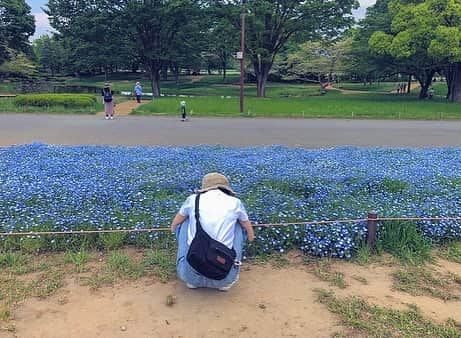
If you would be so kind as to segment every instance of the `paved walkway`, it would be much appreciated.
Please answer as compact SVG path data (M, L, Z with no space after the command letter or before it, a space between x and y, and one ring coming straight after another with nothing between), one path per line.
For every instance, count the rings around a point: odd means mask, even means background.
M366 120L300 119L261 119L239 118L195 118L188 122L181 122L178 118L166 117L142 117L138 116L122 117L107 121L99 116L52 115L34 114L0 114L0 146L30 143L36 141L53 144L75 145L84 144L130 145L181 145L220 144L233 146L270 145L274 144L312 148L328 147L350 145L359 146L424 147L461 146L461 121L388 121Z

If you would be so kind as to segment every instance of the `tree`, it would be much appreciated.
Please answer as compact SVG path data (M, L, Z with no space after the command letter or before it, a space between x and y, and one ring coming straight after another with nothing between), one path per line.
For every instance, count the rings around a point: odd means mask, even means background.
M62 41L57 38L57 36L52 36L44 35L37 39L33 41L33 46L34 52L38 62L42 66L43 70L49 73L53 76L64 71L66 62L68 58L68 51L64 47Z
M29 38L35 33L35 20L31 13L31 7L23 0L0 0L0 64L7 60L10 55L15 55L16 52L31 53Z
M134 58L133 51L133 44L126 33L126 24L120 14L124 1L96 0L83 0L79 1L67 0L49 0L48 7L45 11L50 17L51 26L59 33L59 39L69 52L68 61L73 72L93 72L97 70L102 70L107 78L110 71L120 66L130 64Z
M131 38L136 41L135 48L137 53L140 57L151 79L152 91L155 97L160 95L160 71L167 66L178 57L178 50L183 50L192 51L201 50L195 45L190 45L190 41L196 41L195 35L201 32L197 28L198 23L201 19L199 1L193 0L166 0L162 1L156 0L132 0L128 2L123 10L124 20L131 24L128 28Z
M306 41L311 41L321 38L335 38L354 21L351 15L352 9L357 8L359 3L355 0L341 0L337 1L317 0L296 1L292 0L248 0L246 5L247 17L247 31L246 48L247 54L251 61L257 82L257 97L264 97L268 76L277 55L288 41L294 37ZM230 20L236 27L240 28L239 15L241 8L239 0L223 1L219 2Z
M209 49L211 53L215 55L218 60L220 64L220 68L222 71L223 77L223 81L227 80L226 79L226 73L228 66L229 61L232 55L236 53L237 50L239 50L239 43L240 33L233 24L232 26L229 21L218 17L215 23L211 29L209 36Z
M3 63L0 67L0 74L4 74L8 77L9 76L15 76L28 78L37 74L37 68L35 63L31 61L29 57L24 53L16 50L8 49L9 55L8 60Z
M295 52L288 54L284 63L285 69L282 71L286 74L285 79L293 80L312 81L318 82L323 89L330 84L334 79L344 72L345 61L348 57L351 43L351 37L332 44L326 41L318 42L311 42L300 44Z
M384 55L380 55L372 51L369 44L369 40L375 31L382 31L390 34L392 19L388 10L389 0L377 0L375 4L367 9L365 18L359 22L358 27L352 29L350 33L352 37L352 44L348 61L348 71L355 77L359 78L364 84L369 83L382 74L394 74L404 71L397 64L394 58Z
M413 68L416 77L421 85L420 98L426 98L435 72L444 70L447 74L450 100L461 102L461 32L459 28L461 24L461 0L429 0L425 1L391 0L389 4L389 12L392 18L391 32L375 32L370 40L370 44L377 53L390 55L400 62L406 64L409 69Z

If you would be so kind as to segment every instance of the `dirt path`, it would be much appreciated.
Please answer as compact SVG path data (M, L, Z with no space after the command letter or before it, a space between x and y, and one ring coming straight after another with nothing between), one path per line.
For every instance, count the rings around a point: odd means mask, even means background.
M132 337L254 337L305 337L305 333L308 329L312 337L329 337L339 329L337 321L322 305L316 302L312 288L321 286L320 282L299 269L277 270L268 268L256 267L250 271L243 273L238 285L228 293L205 289L189 290L180 282L166 284L154 283L147 280L106 289L93 293L86 287L81 287L72 283L58 295L45 301L28 300L16 315L17 337L31 338ZM177 303L171 307L165 306L165 298L170 294L176 297ZM58 305L58 298L66 297L68 304ZM286 279L288 273L290 278Z
M115 109L115 116L127 116L135 109L141 105L144 104L151 102L152 101L144 100L140 103L142 104L138 104L136 100L128 100L130 101L126 101L119 103L117 103ZM99 116L104 116L105 112L103 111L96 114Z
M204 77L205 76L198 75L196 76L191 76L187 77L191 80L191 83L196 83L201 81Z
M145 279L91 292L88 287L79 286L73 278L66 281L66 286L55 295L44 300L27 299L14 314L15 333L7 334L6 337L25 338L65 338L160 337L329 337L341 331L351 337L356 336L341 325L339 319L318 302L315 290L319 288L332 290L339 296L359 296L371 303L398 309L407 309L409 304L417 304L424 316L438 323L444 323L449 317L461 323L460 301L445 301L425 296L414 297L402 292L393 291L391 274L396 268L380 263L364 266L341 261L333 262L332 269L344 274L344 279L348 286L344 289L337 288L315 276L315 263L303 265L299 257L292 259L288 267L279 268L246 264L236 287L226 293L207 289L189 290L179 281L164 284ZM440 260L437 266L440 271L461 274L461 265ZM167 295L173 295L177 302L171 307L165 304ZM356 277L360 277L368 283L359 282Z

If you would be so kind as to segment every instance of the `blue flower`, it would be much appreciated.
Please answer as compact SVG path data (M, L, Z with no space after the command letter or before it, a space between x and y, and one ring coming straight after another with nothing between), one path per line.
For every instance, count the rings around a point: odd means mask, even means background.
M456 217L461 214L461 148L432 149L358 148L349 147L313 150L275 146L239 148L215 146L175 147L113 147L91 146L64 147L36 143L28 145L0 148L0 227L1 232L41 230L78 231L86 229L139 229L167 226L187 196L198 187L203 175L214 170L226 174L245 205L251 219L256 223L276 223L333 219L361 219L372 209L384 217L426 217L433 216ZM252 252L286 251L291 248L298 248L313 255L350 258L366 233L366 225L362 223L335 223L331 225L301 225L296 226L257 230L257 241L248 248ZM425 236L433 241L461 238L461 221L427 222L417 223ZM56 250L70 240L50 238ZM159 237L158 233L150 233L144 237L155 242ZM128 238L133 242L141 235L133 235Z

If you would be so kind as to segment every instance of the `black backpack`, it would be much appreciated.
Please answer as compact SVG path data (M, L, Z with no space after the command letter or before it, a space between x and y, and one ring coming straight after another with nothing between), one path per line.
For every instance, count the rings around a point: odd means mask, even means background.
M189 248L187 259L188 263L199 273L208 278L215 280L221 280L226 278L234 264L236 256L236 253L234 249L230 249L222 243L211 238L203 229L200 222L199 207L200 193L198 193L195 200L196 233Z
M113 98L112 91L110 90L106 91L105 89L103 92L104 100L104 102L112 102Z

